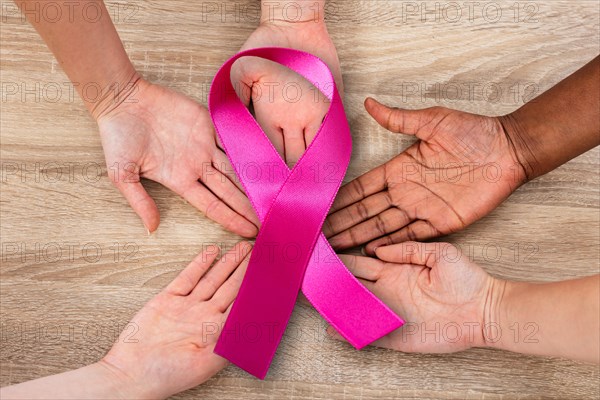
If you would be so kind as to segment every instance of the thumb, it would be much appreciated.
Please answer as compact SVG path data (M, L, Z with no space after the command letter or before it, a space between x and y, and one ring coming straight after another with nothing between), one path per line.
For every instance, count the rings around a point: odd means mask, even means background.
M126 199L134 211L141 219L148 232L153 233L158 228L160 221L160 217L158 209L155 202L148 194L141 183L138 173L120 171L116 177L111 177L114 185Z
M435 117L434 108L419 110L409 110L397 108L391 108L378 102L372 98L367 98L364 104L367 111L381 126L392 132L419 136L419 132L427 125L432 122Z

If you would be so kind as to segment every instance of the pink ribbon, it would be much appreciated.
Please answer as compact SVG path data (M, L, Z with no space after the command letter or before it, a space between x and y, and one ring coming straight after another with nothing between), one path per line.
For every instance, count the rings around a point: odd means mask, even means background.
M333 76L325 63L309 53L283 48L259 48L242 52L229 59L216 74L210 91L209 108L219 138L262 224L245 277L214 351L258 378L264 379L292 312L300 288L311 303L328 322L356 348L361 348L401 326L404 322L360 283L347 269L332 249L320 230L343 179L350 160L352 145L349 127ZM231 67L236 60L245 56L254 56L277 62L297 72L322 91L332 103L318 134L291 172L261 128L236 94L230 79Z

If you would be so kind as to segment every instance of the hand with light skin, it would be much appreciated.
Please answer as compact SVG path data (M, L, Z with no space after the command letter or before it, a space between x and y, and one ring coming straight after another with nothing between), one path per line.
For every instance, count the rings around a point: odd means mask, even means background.
M421 110L408 110L388 107L372 99L366 99L365 106L370 115L383 127L393 132L414 135L418 140L398 156L344 186L340 192L322 229L335 249L344 249L367 243L365 250L367 254L373 255L377 247L412 240L425 240L459 231L488 214L525 182L548 172L580 154L600 144L600 57L591 62L544 94L513 113L500 117L489 117L438 107Z
M446 243L423 243L407 242L403 244L379 247L376 252L379 259L348 255L340 255L341 259L352 273L372 292L407 322L405 326L380 339L373 345L407 352L432 353L448 353L485 345L485 340L482 332L487 295L498 283L481 268L465 259L455 247ZM464 333L455 343L436 339L434 335L421 336L425 330L434 331L437 326L444 327L456 323L460 326ZM335 330L330 327L327 332L335 335ZM455 332L449 328L449 336Z
M56 3L61 15L73 17L51 21L46 18L37 18L31 13L25 14L56 57L61 67L70 78L94 120L98 123L108 169L108 175L141 219L148 232L154 232L159 226L159 212L155 203L143 187L140 178L146 178L159 182L179 195L200 211L229 230L245 237L253 237L257 234L259 221L244 193L231 176L232 169L224 153L217 144L213 127L207 109L189 98L166 88L151 84L142 78L131 63L103 1L84 0L76 4ZM45 7L42 0L16 0L17 5L28 10ZM81 10L90 5L99 12L98 20L90 21Z
M193 261L161 292L146 304L134 317L129 325L137 328L133 331L126 328L107 355L99 362L79 369L3 388L0 392L2 399L29 399L36 398L59 399L95 399L102 398L125 399L156 399L168 397L201 384L224 368L229 363L213 352L220 329L227 317L245 274L251 248L249 243L241 242L212 265L218 253L217 246L210 246Z
M214 130L208 110L185 96L141 79L135 83L136 87L132 101L125 100L116 107L98 117L98 123L110 179L132 206L150 232L157 229L159 222L159 212L155 203L143 187L140 178L146 178L160 183L178 194L209 218L219 223L226 229L246 237L254 237L257 233L258 220L247 198L231 176L232 168L225 154L217 144Z
M377 341L372 345L412 353L452 353L475 347L490 347L533 355L565 357L588 362L600 363L600 275L568 281L548 283L513 282L492 277L449 243L427 243L405 242L400 244L378 247L375 251L379 259L347 255L339 256L352 273L374 294L406 321L405 325ZM331 337L344 339L331 326L326 330Z
M255 117L271 141L288 165L293 166L302 155L315 136L329 107L329 101L321 92L302 77L283 66L273 62L254 57L245 57L235 63L232 70L232 81L238 94L247 106L252 102ZM334 76L340 96L344 96L340 64L335 47L328 33L324 20L324 0L301 0L289 1L274 2L262 1L261 20L259 27L254 31L243 45L241 50L262 47L284 47L305 51L322 59L328 65Z

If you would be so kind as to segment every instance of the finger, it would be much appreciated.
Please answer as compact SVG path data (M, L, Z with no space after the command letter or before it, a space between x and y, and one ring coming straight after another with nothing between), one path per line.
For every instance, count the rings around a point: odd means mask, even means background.
M245 237L251 238L256 236L258 231L257 227L245 218L235 212L199 182L193 182L184 190L176 190L180 195L193 206L199 210L210 219L222 225L225 229Z
M212 164L216 170L220 172L224 175L237 186L240 190L245 191L234 169L229 160L224 152L219 149L215 149L212 159Z
M306 149L306 144L304 136L304 131L301 129L287 129L283 131L284 147L285 160L288 165L292 167L296 164L305 151Z
M141 219L148 232L150 233L154 232L158 228L160 221L160 215L155 202L148 194L141 183L138 175L132 176L127 176L127 174L119 174L117 181L113 180L114 184L128 202L134 211Z
M330 213L335 212L369 196L382 191L386 188L385 171L385 166L382 165L364 174L341 188L331 208Z
M321 126L323 120L319 120L307 126L304 130L304 141L306 145L307 149L308 148L316 136Z
M350 265L351 266L347 266L350 272L355 276L357 280L371 292L375 291L375 280L366 279L358 275L371 276L380 275L382 270L378 266L374 266L375 272L371 271L371 272L367 271L368 267L368 263L362 261L359 263L356 261L349 261ZM356 272L356 274L350 269L353 268ZM345 255L339 255L342 256L347 256ZM357 255L353 257L358 257Z
M323 232L326 237L330 237L377 215L388 209L393 205L388 191L383 191L370 196L364 199L338 211L328 216L323 226Z
M211 166L206 166L202 172L201 180L205 185L213 193L232 209L240 215L257 226L259 225L259 221L254 211L250 202L244 193L232 182L224 175Z
M285 148L284 141L283 130L279 128L272 128L270 129L263 129L265 133L283 160L285 160Z
M217 291L211 299L223 313L226 311L235 299L241 286L248 264L250 257L250 252L251 246L247 246L247 253L238 255L243 257L233 273L221 287Z
M262 121L261 114L257 112L256 118L265 133L283 160L285 160L285 149L283 131L282 129L274 126L268 121Z
M420 220L414 222L407 226L393 233L377 239L367 244L364 251L369 255L374 255L377 248L403 242L412 241L422 241L441 236L441 233L432 225L428 221Z
M230 313L234 303L233 301L227 308L223 314L223 315L226 321L227 317L228 319L229 313Z
M252 93L252 80L244 80L246 75L244 72L244 60L238 60L232 65L231 81L233 85L237 95L247 108L249 106Z
M393 132L413 135L417 135L420 139L427 140L429 131L427 127L433 128L448 115L449 110L440 107L421 110L410 110L388 107L371 98L365 99L365 107L369 114L383 127Z
M431 243L409 242L394 244L396 245L385 246L377 248L376 253L377 257L385 261L397 263L410 264L420 266L425 266L432 268L436 265L438 260L442 257L446 259L457 259L460 250L448 243Z
M245 257L250 250L251 245L247 242L239 242L217 262L213 266L200 280L192 292L191 295L203 301L210 299L229 277L236 268Z
M335 249L344 249L353 247L362 244L386 234L396 231L410 223L413 219L404 211L397 208L391 208L366 221L352 227L336 235L329 239L330 245Z
M196 286L202 277L210 267L214 260L220 252L220 248L216 245L211 245L194 258L194 259L186 268L182 270L174 280L166 287L166 291L172 294L182 296L187 296Z
M235 185L249 201L250 201L235 171L231 165L229 160L224 152L217 150L213 156L213 164L215 165L215 169L219 171ZM256 226L260 227L260 221L253 208L251 204L250 206L252 211L249 215L244 214L244 218L245 217Z
M385 264L381 261L373 258L342 254L339 257L349 270L355 277L374 282L380 278Z

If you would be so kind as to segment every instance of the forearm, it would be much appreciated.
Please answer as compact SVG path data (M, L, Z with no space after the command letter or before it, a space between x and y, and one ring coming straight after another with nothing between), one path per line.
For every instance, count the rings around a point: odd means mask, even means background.
M89 111L96 118L107 112L125 98L128 91L134 90L134 84L139 78L127 55L103 1L97 0L84 0L77 2L57 2L56 7L60 8L60 17L57 21L38 17L30 11L43 7L45 0L14 0L18 5L52 51L63 69L75 86ZM89 12L81 12L87 8Z
M580 279L560 282L538 284L518 282L506 282L497 286L485 314L485 325L489 331L485 336L489 346L516 352L537 355L563 357L585 361L600 363L600 275Z
M548 91L509 115L500 118L514 147L516 155L528 179L532 179L548 172L590 149L600 144L600 57L598 57Z
M325 0L261 0L261 24L268 23L304 23L309 22L320 23L324 22L324 12Z
M123 399L143 398L145 394L137 391L136 386L125 377L117 370L105 363L100 362L75 370L22 383L0 389L0 398L8 400L15 399Z

